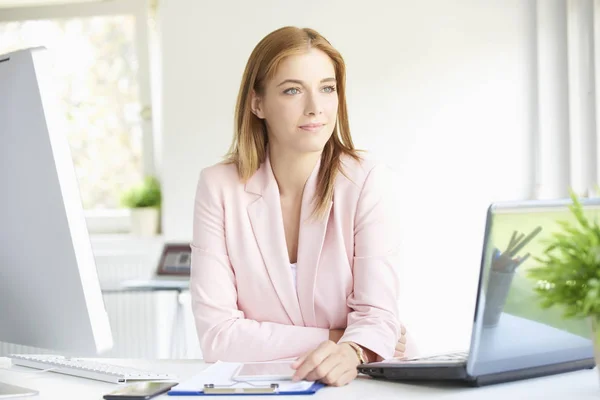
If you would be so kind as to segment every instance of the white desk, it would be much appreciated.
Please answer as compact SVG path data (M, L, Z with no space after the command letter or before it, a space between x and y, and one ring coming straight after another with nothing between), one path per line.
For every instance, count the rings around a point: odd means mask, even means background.
M522 381L475 388L452 385L416 384L377 381L367 377L361 376L345 387L325 387L313 396L276 396L298 400L302 398L358 400L373 399L473 399L499 400L526 399L562 400L571 398L579 400L593 399L598 400L600 396L600 381L596 369L574 372ZM39 390L40 395L30 399L57 400L73 399L86 400L102 400L103 395L117 388L115 384L106 383L49 372L37 373L28 368L12 366L9 370L0 360L0 381ZM120 365L131 366L176 374L180 379L184 379L204 369L207 365L201 361L187 360L151 360L153 361L104 359L102 361ZM164 394L156 399L189 400L188 396L168 396ZM211 396L211 398L227 398L241 400L241 396ZM271 396L260 396L266 398Z

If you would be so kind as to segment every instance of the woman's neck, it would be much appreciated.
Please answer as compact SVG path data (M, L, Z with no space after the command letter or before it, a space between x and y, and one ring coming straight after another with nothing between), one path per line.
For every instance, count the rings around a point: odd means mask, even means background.
M301 198L305 185L321 155L321 152L300 153L289 151L281 151L278 149L269 148L269 156L271 167L279 188L280 196L288 198Z

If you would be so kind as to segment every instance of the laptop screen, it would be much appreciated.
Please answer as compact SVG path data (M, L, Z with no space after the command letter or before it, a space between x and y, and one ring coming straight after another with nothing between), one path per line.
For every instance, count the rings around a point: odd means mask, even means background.
M559 307L543 308L534 288L541 283L528 276L527 272L530 268L541 265L536 256L541 258L553 233L562 231L559 221L575 222L566 202L531 202L518 205L495 205L490 208L483 259L483 267L471 353L467 368L471 375L482 375L583 359L593 357L593 345L591 339L591 325L588 319L567 319L563 317L564 309ZM584 206L585 214L593 219L600 217L600 206L589 203Z

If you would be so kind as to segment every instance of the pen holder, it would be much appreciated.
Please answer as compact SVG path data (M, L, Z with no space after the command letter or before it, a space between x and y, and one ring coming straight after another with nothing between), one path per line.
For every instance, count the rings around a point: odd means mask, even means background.
M515 272L501 272L492 270L490 273L486 296L483 320L483 327L494 327L498 324L502 311L503 311Z

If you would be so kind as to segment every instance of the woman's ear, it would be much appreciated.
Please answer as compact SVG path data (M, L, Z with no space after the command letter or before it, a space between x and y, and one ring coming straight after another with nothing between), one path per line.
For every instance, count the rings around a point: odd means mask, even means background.
M256 115L259 119L264 119L264 112L262 108L262 98L256 94L257 93L253 90L252 89L251 96L251 109L252 113Z

